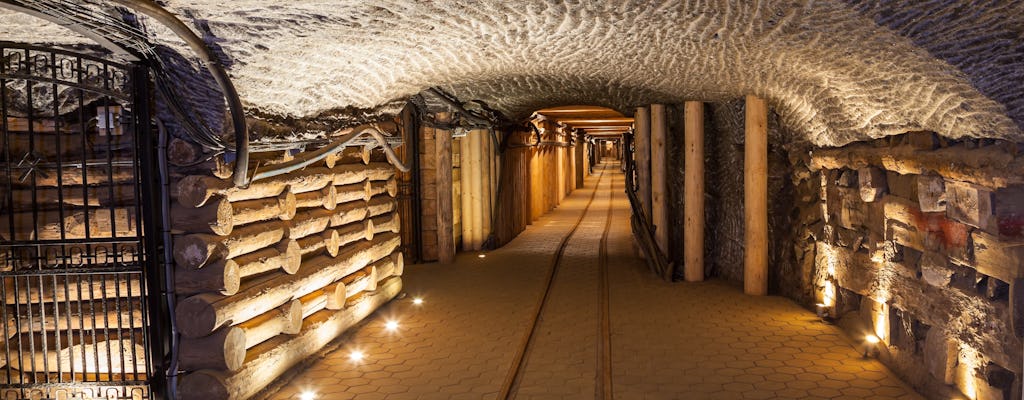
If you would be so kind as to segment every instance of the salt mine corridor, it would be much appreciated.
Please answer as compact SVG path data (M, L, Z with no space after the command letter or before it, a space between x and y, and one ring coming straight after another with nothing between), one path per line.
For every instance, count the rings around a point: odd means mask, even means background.
M0 400L635 399L1024 399L1024 1L625 1L235 0L0 0L0 329Z

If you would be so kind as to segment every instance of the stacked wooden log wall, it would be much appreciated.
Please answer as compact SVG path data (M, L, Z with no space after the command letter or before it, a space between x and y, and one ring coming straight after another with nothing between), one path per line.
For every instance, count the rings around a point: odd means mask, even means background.
M863 323L865 333L873 333L882 339L881 358L927 396L947 398L949 384L975 399L1021 398L1021 338L1024 334L1024 158L1022 145L992 140L947 140L929 132L914 132L905 135L833 149L814 149L811 156L797 161L794 178L798 196L798 239L795 249L806 287L845 324Z
M395 200L397 189L394 167L368 154L356 159L342 155L296 172L253 182L246 188L234 187L229 180L211 174L191 174L180 177L175 186L176 203L171 214L174 232L175 290L177 294L176 324L180 333L179 368L185 372L178 387L180 399L244 399L253 395L295 364L319 350L338 335L400 292L403 264L399 234L401 223Z

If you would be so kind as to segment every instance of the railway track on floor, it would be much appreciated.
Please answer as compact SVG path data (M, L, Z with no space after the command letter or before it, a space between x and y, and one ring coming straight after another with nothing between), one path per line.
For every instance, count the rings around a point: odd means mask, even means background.
M530 325L519 346L511 366L503 383L498 399L514 399L525 371L526 360L533 346L537 330L548 302L561 266L564 253L570 241L587 215L602 184L609 166L604 165L589 199L580 216L569 231L561 239L558 247L552 259L545 285L533 313ZM612 386L610 340L609 289L607 261L607 241L610 229L613 206L611 194L614 189L614 180L610 182L608 204L605 225L600 242L598 255L599 273L598 297L597 302L599 321L597 328L599 332L596 355L597 359L595 375L595 399L604 400L612 399Z

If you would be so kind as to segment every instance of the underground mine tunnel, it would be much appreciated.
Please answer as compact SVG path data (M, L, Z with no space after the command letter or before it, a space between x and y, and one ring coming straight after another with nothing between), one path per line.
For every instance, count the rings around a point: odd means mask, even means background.
M909 2L811 1L421 1L0 0L0 275L5 303L0 314L0 398L7 399L676 399L1022 399L1024 296L1024 2L943 0Z

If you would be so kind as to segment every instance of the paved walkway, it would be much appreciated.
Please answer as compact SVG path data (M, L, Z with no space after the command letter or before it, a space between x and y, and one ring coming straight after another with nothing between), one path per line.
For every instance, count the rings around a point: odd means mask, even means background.
M518 399L594 399L596 390L599 331L598 250L610 204L613 210L608 242L610 297L612 392L615 399L914 399L921 398L875 360L861 358L855 344L835 327L818 322L814 314L781 297L746 297L737 285L720 281L669 284L653 276L633 253L629 228L629 209L618 168L608 168L590 209L568 246L516 393ZM524 335L547 276L551 255L584 209L598 181L596 176L587 179L587 186L573 193L554 211L539 220L508 245L478 258L478 253L460 254L455 265L409 265L404 272L407 297L391 302L340 339L340 347L312 365L269 398L276 400L297 399L305 391L316 393L316 399L491 399L496 398ZM366 357L360 362L350 361L351 351L361 351ZM386 330L388 320L400 323L396 333ZM419 306L412 299L423 298Z

